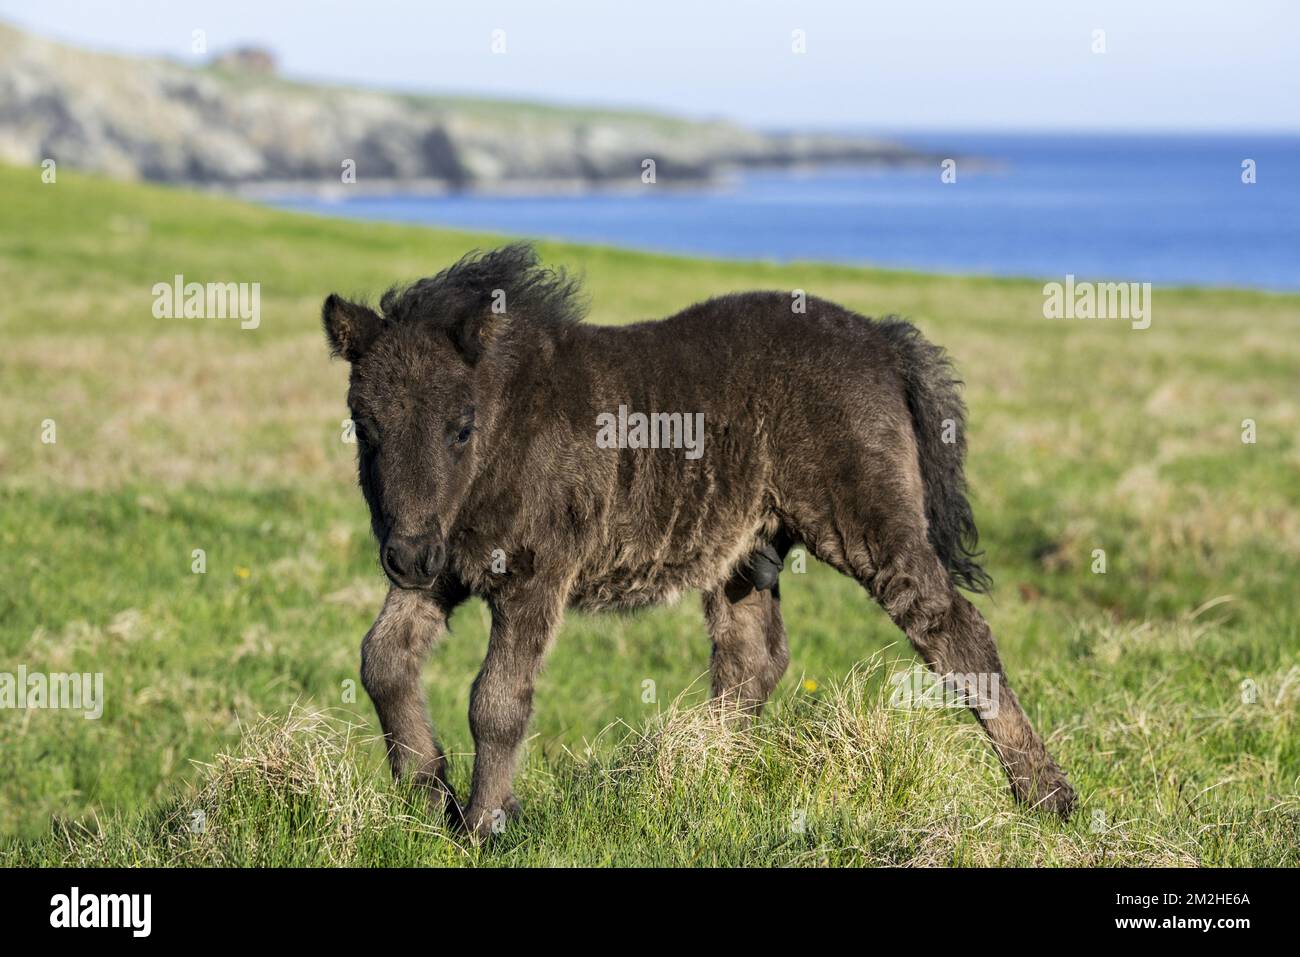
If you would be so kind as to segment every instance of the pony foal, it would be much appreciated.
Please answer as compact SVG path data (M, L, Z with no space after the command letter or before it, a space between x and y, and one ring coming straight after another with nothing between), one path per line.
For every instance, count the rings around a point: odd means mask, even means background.
M385 293L377 310L330 295L322 317L332 352L350 362L349 403L357 437L360 480L390 591L362 646L361 678L378 711L393 773L422 783L459 824L480 835L517 809L511 782L532 709L534 681L566 608L631 609L664 602L687 590L701 590L712 643L712 694L745 713L759 712L790 660L776 577L795 543L865 587L939 676L989 676L1000 692L996 703L969 698L1020 800L1067 816L1076 795L1009 690L989 625L957 587L985 591L990 581L975 559L976 530L964 485L964 409L944 353L900 319L873 321L827 301L808 297L804 314L794 314L786 292L754 292L716 297L665 319L618 327L585 325L574 280L540 266L532 247L519 244L464 258L436 276ZM493 617L488 652L473 686L469 717L476 748L471 794L463 807L453 795L421 690L420 669L455 607L471 595L482 596ZM676 414L704 424L696 455L650 443L597 441L603 427L627 411Z

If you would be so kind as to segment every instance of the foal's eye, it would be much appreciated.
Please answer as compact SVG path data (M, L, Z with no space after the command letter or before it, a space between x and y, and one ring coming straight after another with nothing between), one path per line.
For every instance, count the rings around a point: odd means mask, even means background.
M474 430L474 406L466 406L459 418L451 423L448 433L448 445L452 448L462 446L467 443Z

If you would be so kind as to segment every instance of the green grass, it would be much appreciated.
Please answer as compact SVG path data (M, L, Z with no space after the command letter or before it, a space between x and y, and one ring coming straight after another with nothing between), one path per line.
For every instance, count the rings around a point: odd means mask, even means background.
M1065 825L1016 808L982 736L966 713L887 708L888 676L914 663L905 641L856 585L815 564L782 580L794 664L763 721L744 734L716 727L703 708L709 647L696 600L634 616L569 616L542 680L519 791L526 817L485 847L467 847L385 777L372 708L355 685L359 643L385 592L342 428L346 368L328 361L317 317L327 291L374 294L396 280L426 275L495 237L302 217L193 194L61 174L50 186L34 170L0 168L0 382L0 671L102 671L107 702L100 721L63 711L0 710L0 863L171 864L1297 864L1300 844L1300 621L1295 596L1300 567L1300 297L1227 290L1156 289L1152 324L1043 320L1041 282L952 278L809 264L722 263L546 243L542 254L585 271L597 323L661 316L707 295L755 287L805 289L870 314L904 313L953 353L968 384L971 489L997 591L979 602L998 636L1013 685L1082 796L1079 813ZM477 600L461 608L425 676L432 712L463 789L469 769L468 689L486 645L487 612ZM262 324L153 318L151 286L179 272L189 281L261 282ZM1241 443L1242 419L1257 421L1258 442ZM57 443L40 442L43 420L56 421ZM206 551L206 574L191 572L193 549ZM1106 574L1092 573L1094 548L1106 550Z

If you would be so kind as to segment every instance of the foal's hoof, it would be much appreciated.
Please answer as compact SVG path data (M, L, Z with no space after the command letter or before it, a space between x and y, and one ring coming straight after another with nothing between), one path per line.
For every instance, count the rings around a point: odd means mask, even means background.
M477 841L481 841L503 832L507 821L520 815L521 807L517 799L511 794L501 807L489 809L476 808L472 806L463 806L454 801L449 805L448 813L451 825Z
M1017 797L1032 809L1056 814L1063 820L1068 820L1077 802L1077 795L1062 771L1054 766L1044 770L1032 781L1017 781L1014 788Z

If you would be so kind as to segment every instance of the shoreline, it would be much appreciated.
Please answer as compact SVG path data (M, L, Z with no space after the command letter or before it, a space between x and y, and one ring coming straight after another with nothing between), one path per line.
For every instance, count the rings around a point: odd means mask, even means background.
M457 196L493 198L508 197L534 198L564 196L626 195L640 193L651 187L676 193L723 191L733 187L748 174L778 172L794 176L830 170L882 172L928 168L947 158L937 153L882 157L876 160L785 162L732 164L720 167L709 175L676 176L672 180L646 184L633 174L627 178L535 177L461 184L445 178L424 177L410 178L372 177L346 183L307 178L273 179L231 183L158 183L162 185L187 186L211 193L262 202L292 199L339 201L349 198L444 197ZM1005 164L977 157L959 155L952 157L968 169L987 171L1003 169Z

